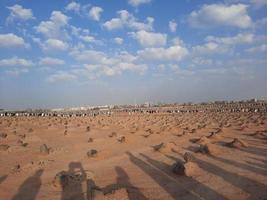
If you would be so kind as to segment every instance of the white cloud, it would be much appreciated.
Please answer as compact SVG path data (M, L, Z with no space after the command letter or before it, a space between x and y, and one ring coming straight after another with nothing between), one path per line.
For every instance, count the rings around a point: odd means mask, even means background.
M220 26L229 26L241 28L248 28L252 26L252 21L250 17L247 12L247 10L248 6L243 4L223 5L225 4L213 4L209 5L203 5L198 11L194 11L190 14L189 19L190 24L194 27L199 27Z
M122 23L121 19L117 18L114 18L109 21L106 21L103 25L106 29L110 30L119 29L123 27L123 21Z
M153 30L153 28L154 18L150 17L148 17L146 18L146 22L140 22L131 14L126 10L121 10L117 12L118 18L113 18L110 20L105 22L103 25L107 30L111 30L120 29L124 27L125 27L136 30L148 30L146 31Z
M152 1L150 0L128 0L128 2L131 6L136 7L137 7L141 4L151 3L150 2Z
M100 20L101 14L103 11L104 10L100 7L95 6L91 8L89 12L89 15L93 20L98 21Z
M199 55L218 54L229 53L231 52L229 46L220 44L218 44L215 42L208 42L202 45L199 45L192 47L192 51L194 55Z
M5 67L28 67L33 65L33 62L30 60L20 58L16 57L11 57L13 58L5 59L0 60L0 66Z
M9 34L0 34L0 47L8 48L17 47L29 47L30 45L26 43L25 43L24 39L12 33L7 33Z
M53 11L50 17L50 21L43 21L36 27L35 28L38 33L40 33L49 38L64 38L69 37L64 29L64 28L68 23L69 17L65 15L59 11Z
M51 51L64 51L68 49L68 44L60 40L54 39L49 39L47 40L46 40L44 44L42 46L43 50L48 51L48 52Z
M17 76L23 73L27 73L30 71L26 68L18 68L20 69L14 68L16 69L11 69L6 71L6 73L13 76Z
M180 61L182 59L188 54L188 50L184 47L178 45L176 46L172 46L168 48L147 48L143 50L141 50L137 52L138 56L141 60L155 61L172 62Z
M117 37L113 39L115 40L114 41L115 43L120 45L123 44L124 40L122 38L118 37Z
M84 50L86 51L81 51L70 54L78 61L84 63L84 67L85 69L81 71L81 75L85 75L91 77L98 77L103 75L106 76L112 76L120 74L124 72L125 71L130 71L142 74L147 70L147 65L143 63L138 63L135 56L132 55L126 52L121 52L118 54L112 56L108 56L108 55L102 52L93 50Z
M83 35L79 36L80 39L85 42L90 43L96 43L100 44L102 42L98 40L97 40L92 36L88 35L82 36Z
M65 64L64 60L63 60L56 58L48 57L44 57L46 58L41 58L39 62L40 65L47 66L61 65Z
M86 42L91 42L95 41L95 38L92 36L80 36L80 40L81 39Z
M242 34L244 33L240 33L235 36L231 37L219 37L209 36L204 39L208 42L214 42L223 44L228 45L243 44L247 44L252 43L254 38L254 34L248 33Z
M165 46L166 44L167 39L167 35L165 34L159 33L149 32L142 30L134 33L131 33L132 37L137 40L140 45L144 47L158 47Z
M267 17L263 17L265 18L262 18L256 21L255 24L257 28L261 28L265 27L265 26L267 23Z
M58 71L60 72L56 72L56 73L49 76L47 80L47 81L52 83L60 81L68 81L76 79L76 76L73 74L71 74L67 72Z
M251 44L255 41L255 37L254 34L250 33L240 33L236 35L228 37L223 37L207 36L205 39L206 43L205 43L201 45L197 45L192 47L192 51L193 55L197 56L201 55L205 55L224 54L232 54L234 51L234 47L237 45Z
M251 3L255 5L255 6L259 8L260 7L267 5L267 1L265 0L250 0Z
M263 44L258 46L252 47L250 48L245 51L252 53L261 52L267 52L267 44Z
M172 39L171 42L173 45L178 45L183 46L184 44L183 40L182 40L178 37L176 37Z
M77 61L84 62L92 64L98 64L96 63L107 64L108 62L108 60L103 52L92 50L86 50L84 51L80 51L74 52L70 55L73 55Z
M30 19L34 19L34 17L31 9L26 9L24 8L20 5L16 4L16 5L9 7L7 7L10 11L11 12L7 19L7 22L11 22L16 19L25 21Z
M65 8L65 10L69 11L73 11L77 13L79 13L80 9L80 4L76 2L72 1L74 2L69 3Z
M173 20L171 21L169 21L169 28L171 32L176 32L177 27L177 23Z

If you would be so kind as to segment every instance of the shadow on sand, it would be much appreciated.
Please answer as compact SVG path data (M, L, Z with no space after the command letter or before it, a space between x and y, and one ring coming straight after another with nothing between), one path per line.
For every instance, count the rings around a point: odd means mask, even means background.
M33 176L31 176L25 180L19 188L17 194L11 199L14 200L32 200L36 199L36 197L38 193L41 186L41 175L43 174L43 170L42 169L38 169Z
M210 188L191 178L187 177L174 175L171 171L171 166L159 161L154 160L143 154L141 154L146 160L147 162L143 161L142 159L138 158L129 152L127 152L130 160L141 169L148 175L157 183L174 199L201 199L205 198L210 199L226 199L225 197Z
M0 177L0 184L9 176L7 175L3 175L5 176Z
M127 190L129 199L132 200L147 200L147 199L142 193L139 189L131 184L130 179L128 175L124 169L116 165L115 170L117 174L117 179L115 184L112 184L107 186L103 188L103 192L106 194L107 193L109 193L117 189L124 188Z
M265 170L263 169L254 167L250 165L245 164L231 160L226 159L218 157L212 156L212 158L218 161L220 161L227 164L235 166L235 167L250 171L256 174L261 174L259 175L266 176L267 178L267 172L266 168Z
M86 170L81 166L83 165L79 162L71 162L69 165L69 170L68 168L67 174L73 175L71 177L76 180L68 180L68 183L65 187L64 179L61 180L61 185L62 191L61 200L92 200L93 198L93 194L94 190L100 190L100 188L95 185L95 183L92 178L88 177L87 178ZM86 188L85 187L86 192L83 192L83 188L82 186L83 182L85 182Z
M196 161L200 168L204 169L204 170L217 176L220 177L231 184L237 187L250 194L249 200L250 199L263 199L267 197L267 186L263 184L246 177L241 176L232 172L227 171L209 162L201 160L197 158L196 157Z

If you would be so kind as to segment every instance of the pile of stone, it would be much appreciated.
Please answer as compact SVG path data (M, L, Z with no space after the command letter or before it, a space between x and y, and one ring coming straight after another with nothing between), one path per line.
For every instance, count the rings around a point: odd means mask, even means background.
M198 167L194 160L196 160L193 154L188 152L187 151L184 155L184 161L179 160L174 164L172 168L172 172L178 175L182 175L190 177L196 174Z

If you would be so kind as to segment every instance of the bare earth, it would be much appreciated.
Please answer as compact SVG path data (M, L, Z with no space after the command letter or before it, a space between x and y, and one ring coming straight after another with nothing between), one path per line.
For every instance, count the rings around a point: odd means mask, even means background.
M217 200L224 199L267 199L267 117L265 113L195 113L173 114L139 114L129 115L125 113L108 116L62 118L64 117L0 117L0 200L34 200L75 199L79 200L92 199L138 199L213 199ZM184 162L183 154L190 151L194 157L193 165L186 165L187 175L180 175L173 172L173 166L179 160ZM40 146L46 143L47 149L43 147L44 152L40 153ZM61 176L57 173L64 171L65 176ZM204 150L199 147L205 146Z

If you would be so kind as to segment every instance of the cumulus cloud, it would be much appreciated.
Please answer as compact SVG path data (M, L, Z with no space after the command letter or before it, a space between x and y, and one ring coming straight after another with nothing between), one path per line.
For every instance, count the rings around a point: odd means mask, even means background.
M69 11L73 11L77 13L79 13L80 9L80 7L81 7L79 3L72 1L74 2L69 3L65 8L65 10Z
M231 37L219 37L209 36L204 39L208 42L214 42L228 45L243 44L248 44L253 42L254 38L254 34L250 33L240 33L235 36Z
M10 10L10 14L7 19L7 22L12 22L12 21L17 19L20 20L25 21L30 19L34 19L34 17L31 9L28 9L24 8L20 5L16 4L16 5L10 7L6 7Z
M33 62L30 60L25 59L16 57L11 57L13 58L4 59L0 60L0 66L5 67L28 67L33 65Z
M94 75L94 77L98 77L103 75L106 76L112 76L120 74L124 72L125 71L130 71L142 74L147 70L147 65L144 63L138 63L138 61L135 56L132 55L127 52L121 52L118 54L111 56L108 55L102 52L93 50L83 50L85 51L81 51L73 53L72 52L72 56L78 61L84 63L84 70L82 70L82 74L90 76Z
M80 40L81 39L86 42L94 42L95 40L96 39L92 36L80 36Z
M165 46L166 44L167 39L167 35L165 34L159 33L149 32L142 30L137 32L131 33L131 35L132 37L137 40L140 45L144 47L158 47Z
M6 71L6 73L13 76L17 76L23 73L28 73L29 71L29 69L25 68L14 68L16 69L11 69Z
M265 0L250 0L251 3L255 5L255 6L259 8L260 7L267 5L267 1Z
M50 75L47 79L47 81L52 83L60 81L68 81L76 79L76 76L75 75L68 72L58 71L60 72L56 72L55 74Z
M247 11L248 6L243 4L223 5L225 4L213 4L209 5L203 5L199 10L191 12L189 19L190 24L194 27L200 27L221 26L229 26L241 28L243 29L248 28L252 26L252 21Z
M169 21L169 27L170 31L174 33L175 32L176 32L177 27L177 23L173 20L171 21Z
M184 47L178 45L176 46L171 46L167 48L147 48L143 50L139 50L137 53L138 57L142 60L153 61L172 62L176 62L181 60L182 59L187 55L188 55L188 50Z
M54 11L51 13L50 20L48 21L43 21L36 27L35 28L37 32L42 34L48 38L58 38L67 37L67 34L64 28L68 23L69 17L65 15L59 11Z
M141 4L146 4L151 2L151 0L128 0L128 2L131 6L136 7L137 7Z
M50 66L61 65L65 64L64 60L63 60L56 58L48 57L44 57L46 58L41 58L39 62L40 65L45 66Z
M101 14L103 11L104 10L100 7L95 6L91 8L89 12L89 15L93 20L98 21L100 20Z
M252 53L263 52L267 52L267 44L263 44L258 46L252 47L246 50L248 52Z
M206 43L199 45L194 46L192 47L192 51L193 55L197 56L200 55L208 55L223 54L227 54L231 55L234 51L234 47L238 46L239 45L251 44L255 41L255 37L254 34L250 33L240 33L234 36L222 37L211 36L207 36L205 39Z
M68 49L68 44L60 40L56 39L49 39L47 40L46 40L44 44L42 46L43 50L48 51L48 52L51 51L51 52L56 51L64 51Z
M25 43L24 39L12 33L7 33L9 34L0 34L0 47L6 48L23 47L29 47L30 45L26 43Z
M120 45L123 44L124 40L122 38L118 37L117 37L113 39L115 40L114 41L115 43Z
M193 47L192 46L192 51L193 55L204 55L219 54L230 53L230 47L226 45L221 45L215 42L208 42L202 45L197 45Z
M113 18L110 20L105 22L103 25L107 30L113 30L120 29L124 27L125 27L136 30L148 30L146 31L153 30L153 28L154 18L150 17L147 17L145 22L140 22L131 14L126 10L121 10L117 12L118 17L117 18Z

